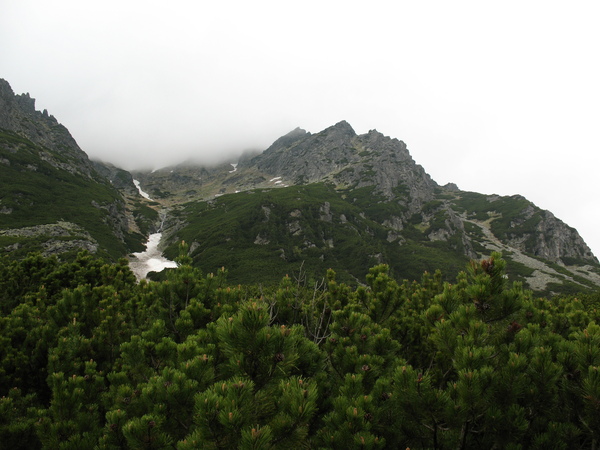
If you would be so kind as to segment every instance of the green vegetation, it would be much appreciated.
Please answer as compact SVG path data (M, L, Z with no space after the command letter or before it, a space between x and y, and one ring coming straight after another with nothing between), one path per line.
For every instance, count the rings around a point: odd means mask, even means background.
M162 191L158 188L152 188L151 193L152 198L158 198L162 199L170 197L172 195L170 192L166 191Z
M459 235L453 236L446 242L431 242L422 232L410 227L402 232L405 240L387 241L389 230L382 222L402 215L406 207L396 202L389 202L375 192L372 186L358 189L338 191L324 183L267 190L258 190L222 196L208 202L188 203L176 218L188 224L177 232L178 239L186 242L194 249L191 255L195 266L207 273L227 266L231 282L275 284L284 276L298 270L301 266L310 278L317 279L330 267L336 271L339 280L352 285L357 284L368 268L380 262L389 263L392 273L398 278L419 279L423 271L448 268L448 279L454 277L467 261L460 251L462 244ZM166 255L172 259L178 254L178 243L174 243L166 249Z
M135 208L133 211L134 218L139 227L142 234L146 235L150 234L150 227L155 224L159 217L159 215L157 211L141 201L137 201L134 206Z
M396 201L389 201L382 195L377 193L376 186L366 186L366 187L343 190L338 192L345 194L352 204L360 208L361 212L371 219L380 224L394 216L399 217L406 211L405 207Z
M451 284L439 272L422 274L419 281L399 283L390 277L388 265L371 267L361 287L353 288L339 281L332 269L321 282L309 281L302 270L280 280L278 286L230 285L225 269L206 274L191 266L186 245L181 245L178 269L168 272L164 281L137 283L124 260L112 265L82 253L70 264L32 254L20 261L0 260L0 436L3 447L35 449L199 448L322 449L406 448L461 449L500 448L597 448L600 432L600 293L548 299L535 298L518 283L509 284L505 276L506 264L499 254L467 266Z
M512 275L521 279L532 276L532 275L535 270L519 262L513 260L509 255L505 254L504 257L509 264L509 268L507 269L507 273Z
M181 214L189 224L178 232L178 236L187 243L198 243L192 255L195 265L207 272L223 266L227 267L232 280L243 283L253 283L260 272L261 283L274 283L302 265L312 275L321 274L330 267L339 268L345 281L353 281L377 261L369 256L377 253L378 244L372 233L385 234L382 227L360 216L360 209L347 203L329 186L322 184L312 184L306 186L264 190L222 196L210 202L190 203ZM172 258L179 252L176 244L166 249L166 254ZM345 218L345 224L341 218L342 214Z
M67 165L69 159L63 155L35 145L28 140L10 132L0 131L0 160L4 160L8 163L0 163L0 208L6 208L11 213L2 215L2 229L14 229L54 223L65 220L80 226L98 243L101 254L115 260L129 251L127 245L116 238L109 209L121 206L122 199L119 193L106 181L100 182L82 175L58 168L49 163L48 158ZM17 239L21 247L13 256L24 256L33 248L40 249L39 244L54 237L48 235L29 238L24 236ZM133 244L137 243L139 238L134 235L125 237ZM81 239L81 235L75 234L70 239Z
M392 190L395 197L391 200L379 192L376 186L355 187L335 190L334 186L322 183L224 195L212 201L189 203L181 210L170 213L176 222L187 224L177 232L165 254L172 259L177 255L179 242L183 240L191 246L194 265L207 273L227 266L231 282L274 285L285 275L303 269L311 279L318 279L329 267L336 271L338 280L354 286L361 283L362 274L377 263L387 263L395 279L418 279L423 272L443 268L446 281L452 280L467 261L465 243L470 240L473 249L485 256L489 251L482 245L484 237L482 229L465 221L466 237L445 209L448 203L468 217L489 220L492 213L491 227L494 233L517 235L532 230L540 216L536 212L525 222L519 215L532 204L519 197L490 197L474 193L453 194L427 202L410 220L406 220L410 197L408 187L401 183ZM124 205L120 196L110 184L59 169L48 163L48 156L67 163L68 158L37 146L17 135L6 132L1 134L0 158L11 163L0 163L0 176L9 181L0 187L0 208L11 213L2 215L4 229L52 223L65 219L81 228L59 236L40 233L29 236L0 235L0 245L16 259L59 242L70 241L72 247L63 246L63 258L74 259L82 243L91 248L97 244L100 256L114 260L132 251L140 251L157 218L156 202L135 202L129 207L140 230L117 237L115 233ZM526 280L525 268L515 265L515 270L508 273L511 280ZM157 198L171 195L162 188L164 192L155 191L152 195ZM592 287L591 283L578 276L577 283ZM367 163L363 170L373 170ZM122 182L128 177L122 172Z
M529 240L525 242L525 248L529 250L533 249L536 237L536 227L542 219L541 210L523 197L519 196L503 197L486 195L470 192L464 192L454 201L455 209L460 212L466 212L468 218L484 221L492 217L491 230L495 236L502 240L528 235Z

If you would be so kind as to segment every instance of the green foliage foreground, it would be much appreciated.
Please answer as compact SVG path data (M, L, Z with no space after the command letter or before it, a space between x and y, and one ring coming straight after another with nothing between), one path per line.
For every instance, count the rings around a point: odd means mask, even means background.
M470 264L453 284L443 283L441 274L424 274L420 282L398 284L383 265L370 269L365 285L355 289L337 282L331 270L321 284L307 286L301 273L283 279L278 287L269 290L251 286L227 286L224 270L206 276L190 265L190 258L180 256L178 269L170 272L164 282L136 282L125 261L110 266L83 253L69 264L36 256L0 265L0 447L9 448L90 449L238 448L243 449L348 448L597 448L600 436L600 327L594 298L535 299L518 284L508 285L501 255Z

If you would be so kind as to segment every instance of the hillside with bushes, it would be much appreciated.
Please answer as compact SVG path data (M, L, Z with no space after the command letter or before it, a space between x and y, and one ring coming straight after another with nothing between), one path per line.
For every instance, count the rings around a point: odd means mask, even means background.
M399 283L389 276L386 264L370 268L362 286L353 288L337 280L331 269L318 280L308 280L302 271L292 273L270 289L255 284L229 285L226 269L207 274L192 266L184 245L176 269L168 272L166 281L137 283L125 260L111 265L82 252L73 263L32 255L18 262L3 260L0 266L0 440L6 448L98 449L211 448L464 448L597 448L600 431L600 336L598 295L540 298L505 278L506 264L499 253L483 260L470 262L452 283L443 281L443 273L423 273L419 281Z
M178 255L181 242L187 242L193 265L208 274L226 266L232 283L274 285L284 276L302 268L310 279L318 279L327 268L335 269L339 280L356 287L362 284L362 276L374 265L386 263L394 280L418 280L423 272L443 269L446 281L452 280L470 259L485 259L494 251L501 252L510 263L507 277L544 296L594 291L600 284L600 264L576 230L521 196L501 196L462 191L455 185L439 186L411 156L405 143L374 130L359 136L345 120L312 135L298 127L261 152L241 154L237 161L206 166L194 161L156 170L128 172L107 162L91 161L66 128L46 111L36 111L34 99L27 94L15 95L6 80L0 82L0 253L16 261L37 250L45 256L55 255L62 261L72 261L81 249L113 262L124 256L135 262L135 252L140 252L151 234L162 232L158 249L172 259Z

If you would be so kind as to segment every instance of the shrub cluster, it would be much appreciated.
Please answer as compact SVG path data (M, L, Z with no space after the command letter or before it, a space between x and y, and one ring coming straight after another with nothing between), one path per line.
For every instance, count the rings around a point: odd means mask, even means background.
M420 281L399 283L389 276L386 265L372 267L363 286L353 288L338 282L331 269L322 281L308 283L300 272L271 288L227 285L225 269L203 275L185 255L178 258L179 268L169 272L163 282L136 282L125 261L110 265L83 253L71 264L33 254L22 261L0 264L0 445L10 448L93 449L217 448L266 449L313 448L474 448L597 448L600 436L600 330L596 298L588 296L585 302L575 297L549 300L534 298L517 283L507 284L504 261L499 254L469 265L452 284L442 281L441 273L424 274Z

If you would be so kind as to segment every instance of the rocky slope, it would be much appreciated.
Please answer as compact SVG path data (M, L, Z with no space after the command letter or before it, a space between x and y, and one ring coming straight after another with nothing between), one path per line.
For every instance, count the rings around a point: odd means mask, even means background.
M372 264L388 263L398 278L413 278L440 267L451 279L469 259L486 257L494 250L501 250L509 262L509 276L539 291L552 292L600 286L600 264L577 232L550 213L542 210L521 196L502 197L461 191L456 185L439 186L412 158L404 143L374 130L358 136L345 120L314 135L298 128L277 140L262 153L245 155L238 160L208 167L189 162L159 170L128 172L106 163L91 162L67 130L51 114L35 111L35 101L28 94L15 95L6 81L0 80L0 203L0 249L17 257L31 250L41 250L46 254L75 252L79 247L114 258L142 249L142 241L157 228L161 209L171 208L164 230L167 240L161 244L171 258L177 255L180 240L188 241L194 262L208 272L225 264L233 278L256 280L267 273L274 278L299 270L312 271L312 276L321 276L326 268L334 266L344 279L358 282ZM134 178L153 200L143 199L134 184Z
M463 192L455 185L439 186L411 157L404 143L373 130L358 136L347 122L343 121L316 134L312 134L298 128L277 140L264 152L253 157L241 159L237 165L226 164L210 167L186 164L148 173L135 173L144 188L161 201L171 205L202 201L221 202L214 199L223 195L267 189L282 189L324 183L345 202L360 209L363 219L371 221L372 225L354 225L357 230L380 227L385 236L384 250L369 249L372 256L365 264L383 262L400 265L410 261L408 254L420 254L411 264L430 271L447 264L459 268L466 259L486 257L493 249L502 249L507 258L513 258L517 269L513 275L537 290L551 290L568 283L573 289L600 284L598 261L576 231L547 211L543 211L521 196L504 197ZM223 238L226 242L237 241L242 247L249 242L254 246L272 245L272 255L281 259L286 247L299 249L301 257L310 258L308 248L319 248L319 244L310 240L295 239L307 228L316 228L313 222L302 214L292 221L294 210L280 217L288 228L289 239L269 237L269 229L245 238L244 244L239 239L240 229ZM208 249L200 240L215 240L199 230L208 215L188 207L188 217L180 217L180 232L172 233L172 242L184 237L195 243L198 261L206 257ZM261 211L273 210L273 206L266 201L251 214L259 216ZM228 206L232 220L242 221L232 204ZM395 267L399 276L411 276L415 271ZM227 229L237 227L223 218L219 226ZM326 239L324 248L336 248L336 240ZM317 255L323 259L326 252Z
M279 139L263 153L239 165L248 167L255 166L266 175L281 176L290 184L305 184L324 181L333 181L338 188L357 188L373 185L377 186L377 191L389 198L394 198L398 189L408 188L411 200L424 201L431 199L433 192L437 185L422 168L414 162L403 142L385 136L375 130L363 135L357 135L347 122L343 121L312 136L299 128Z
M92 165L87 156L79 147L67 129L45 110L41 112L35 109L35 99L28 94L15 95L7 81L0 78L0 129L12 132L30 141L39 148L46 150L40 152L40 158L49 163L55 168L79 174L92 179L96 177Z
M71 253L84 249L116 259L131 250L140 248L144 236L131 232L123 197L107 178L99 174L86 154L79 147L66 128L45 111L41 112L35 109L35 100L27 94L15 95L7 81L0 79L0 188L0 248L15 255L21 255L34 250L42 251L45 255Z

